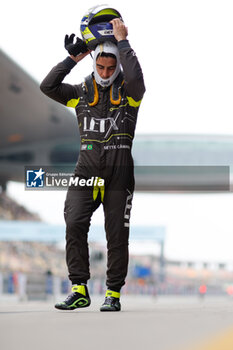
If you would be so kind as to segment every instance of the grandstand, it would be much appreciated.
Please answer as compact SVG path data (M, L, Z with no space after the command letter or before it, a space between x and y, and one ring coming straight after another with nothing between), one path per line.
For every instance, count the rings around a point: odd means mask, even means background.
M34 221L41 221L40 217L36 214L29 212L24 206L20 205L8 196L6 192L5 191L0 193L0 220L7 220Z
M28 281L30 298L39 298L30 294L32 290L39 289L34 286L40 284L47 288L46 280L56 280L56 290L66 293L69 285L67 278L67 270L65 262L65 252L64 247L65 225L51 225L41 221L37 214L30 213L26 208L13 201L5 192L0 194L0 293L18 293L20 289L18 283ZM125 293L144 294L198 294L199 286L205 283L208 287L208 292L212 294L224 294L233 284L233 266L229 266L223 262L215 262L211 263L188 261L168 261L164 255L165 241L165 227L136 226L131 228L130 243L136 241L141 244L145 239L153 245L158 245L156 251L145 252L139 255L131 251L128 277L126 286L124 288ZM91 273L90 289L101 294L105 287L106 261L106 247L104 227L95 226L90 229L89 238ZM38 296L44 295L44 291ZM24 290L24 299L26 294Z

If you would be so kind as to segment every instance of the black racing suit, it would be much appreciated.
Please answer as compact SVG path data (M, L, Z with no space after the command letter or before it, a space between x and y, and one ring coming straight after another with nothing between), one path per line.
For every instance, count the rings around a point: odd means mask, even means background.
M123 81L120 87L120 99L116 105L110 98L112 87L104 88L98 85L98 103L91 107L87 91L83 84L73 85L61 83L65 77L76 64L73 60L69 57L54 67L41 84L41 91L51 98L67 106L74 107L77 115L81 141L79 158L75 170L75 175L87 179L93 176L104 179L104 191L96 189L91 188L79 188L72 186L68 190L65 203L66 239L66 257L69 273L69 277L72 283L85 283L90 278L88 244L88 233L92 214L102 202L104 210L108 254L107 269L107 287L118 292L124 284L128 266L128 254L129 220L134 187L133 161L131 151L138 111L145 89L142 71L137 58L126 39L118 43L120 59L123 70Z

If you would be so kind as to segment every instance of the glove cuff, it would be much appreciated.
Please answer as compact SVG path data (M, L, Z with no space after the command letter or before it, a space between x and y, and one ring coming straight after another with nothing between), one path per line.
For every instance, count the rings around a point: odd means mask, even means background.
M66 67L67 68L70 70L75 67L76 63L77 64L72 58L68 56L64 61L63 59L63 63Z
M130 45L128 40L126 39L127 40L122 40L117 43L118 49L120 50L126 48L130 48Z

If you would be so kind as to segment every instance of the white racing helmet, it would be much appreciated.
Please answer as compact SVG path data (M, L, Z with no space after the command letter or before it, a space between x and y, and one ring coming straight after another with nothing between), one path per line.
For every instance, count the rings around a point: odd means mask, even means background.
M113 29L111 23L109 23L112 19L117 18L122 19L121 15L116 9L112 8L107 5L99 5L101 6L96 6L88 10L88 11L84 16L81 21L80 29L83 40L86 44L89 49L94 50L97 45L105 41L109 41L116 42L116 40L113 34Z

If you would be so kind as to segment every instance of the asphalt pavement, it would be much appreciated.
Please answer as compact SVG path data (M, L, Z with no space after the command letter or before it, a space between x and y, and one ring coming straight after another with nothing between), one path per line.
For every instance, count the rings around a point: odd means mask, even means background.
M209 297L202 300L197 297L169 297L129 296L123 295L121 299L122 307L122 312L100 312L99 307L104 299L93 295L91 307L72 311L60 311L55 309L53 305L56 300L52 300L44 302L21 302L0 300L0 350L48 350L66 350L70 349L85 350L95 349L100 350L145 350L149 349L162 350L233 350L233 299L225 297ZM218 343L218 348L214 347Z

